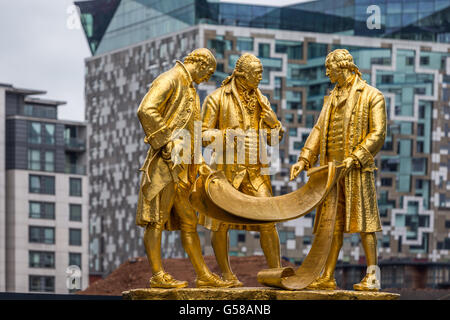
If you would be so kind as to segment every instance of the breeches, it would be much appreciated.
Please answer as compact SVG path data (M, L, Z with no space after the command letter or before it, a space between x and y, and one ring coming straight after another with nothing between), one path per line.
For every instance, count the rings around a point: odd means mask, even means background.
M172 182L163 189L160 194L160 207L161 219L155 225L156 228L164 229L164 226L167 222L171 214L175 214L180 222L180 230L188 232L196 232L197 226L197 216L189 201L189 197L190 185L185 185L182 183L176 183Z

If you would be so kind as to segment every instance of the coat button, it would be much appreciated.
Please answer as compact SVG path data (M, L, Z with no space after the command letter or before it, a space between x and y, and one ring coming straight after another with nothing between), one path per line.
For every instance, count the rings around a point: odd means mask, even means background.
M191 103L194 99L191 97L190 99L189 97L189 100Z

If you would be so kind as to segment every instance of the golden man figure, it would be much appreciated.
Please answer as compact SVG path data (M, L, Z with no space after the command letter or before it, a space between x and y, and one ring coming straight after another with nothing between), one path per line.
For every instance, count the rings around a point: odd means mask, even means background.
M206 97L202 109L202 128L204 147L209 144L204 142L217 134L221 135L225 146L223 162L216 157L215 161L217 170L223 170L229 182L237 189L246 194L259 197L267 197L272 196L270 177L261 173L261 168L266 166L260 162L259 151L259 136L253 139L245 135L245 161L238 161L237 152L242 151L237 143L231 142L233 149L231 159L225 159L225 154L231 151L226 147L230 146L226 136L232 129L247 133L253 130L258 135L260 130L266 129L269 144L270 142L271 130L277 130L282 132L280 123L271 108L268 100L257 87L262 79L263 66L256 56L246 53L237 60L234 73L223 81L222 86ZM211 240L214 252L224 280L232 281L235 287L243 286L230 267L228 252L229 248L228 229L250 230L260 232L260 243L268 264L270 268L281 268L279 239L275 223L266 223L254 226L239 224L231 225L200 214L199 223L212 231ZM250 154L257 161L250 161Z
M334 273L339 253L343 243L343 233L360 233L368 267L366 275L360 283L354 285L354 289L361 291L367 290L378 291L380 287L377 263L377 241L375 232L381 231L380 221L374 179L374 157L383 146L386 134L386 117L385 100L381 92L361 79L361 74L349 52L344 49L338 49L328 54L326 58L326 74L332 83L336 83L335 87L325 99L321 113L300 154L298 162L291 167L291 181L303 170L308 169L314 165L319 157L321 166L333 161L344 163L346 167L346 173L338 183L338 203L336 215L336 221L331 248L322 275L307 288L335 290L337 285L334 277ZM320 206L315 219L314 233L320 223ZM327 205L326 199L321 208Z
M197 232L197 216L190 204L188 198L191 186L195 180L199 167L192 158L190 163L181 163L175 165L171 158L172 150L175 146L173 136L175 131L179 129L188 130L192 139L190 147L194 150L194 121L201 121L199 97L194 87L193 82L197 84L208 80L214 72L216 67L216 61L209 49L201 48L193 51L185 58L184 63L177 61L174 67L156 78L141 103L137 113L145 134L145 142L151 145L141 171L143 171L139 196L136 220L136 224L145 228L144 239L144 244L153 275L150 280L150 287L155 288L179 288L187 286L187 282L176 280L163 269L161 254L161 238L163 230L181 230L181 236L182 244L189 257L197 275L196 287L229 287L230 283L223 280L209 270L203 259L201 246Z

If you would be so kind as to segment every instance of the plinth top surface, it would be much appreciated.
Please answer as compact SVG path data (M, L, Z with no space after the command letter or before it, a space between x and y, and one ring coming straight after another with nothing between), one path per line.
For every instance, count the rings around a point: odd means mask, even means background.
M244 288L188 288L174 289L142 288L133 289L122 293L123 298L127 300L397 300L400 296L399 294L384 292L356 291L344 290L335 290L331 291L325 290L308 290L292 291L267 288L253 287L246 287Z

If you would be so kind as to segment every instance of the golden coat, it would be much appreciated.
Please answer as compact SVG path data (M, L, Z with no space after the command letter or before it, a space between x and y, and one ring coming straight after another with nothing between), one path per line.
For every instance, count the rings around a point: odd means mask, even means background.
M202 132L204 136L208 136L209 132L214 136L214 129L218 129L223 132L228 129L241 129L245 132L250 129L263 129L267 130L267 144L272 145L270 138L272 129L267 126L262 119L258 122L261 128L252 128L249 118L244 110L244 106L241 103L234 78L229 83L217 89L205 98L202 108ZM241 164L217 164L217 170L223 170L230 183L237 188L242 180L246 166ZM256 190L261 184L267 182L270 186L270 179L269 175L262 175L255 170L249 170L248 175L253 186ZM263 95L259 89L256 89L257 98L261 109L271 114L276 118L275 114L271 108L269 100ZM279 139L281 140L283 133L280 121L274 130L279 130ZM259 146L263 148L266 146Z
M236 86L234 77L229 83L217 89L205 98L202 108L202 130L203 136L215 135L217 129L223 132L228 129L242 129L244 132L250 129L265 129L267 133L267 143L272 146L271 135L271 130L279 130L279 141L283 135L283 130L280 122L272 129L267 126L260 117L259 128L252 128L250 119L245 111L240 99ZM268 166L263 164L255 165L247 165L235 163L229 164L224 163L222 164L217 164L217 170L223 170L229 182L237 189L238 189L246 174L253 188L257 191L261 185L265 183L271 192L270 176L261 174L260 169ZM199 214L199 223L211 230L216 231L222 223L214 219ZM257 98L261 109L271 114L276 118L275 112L271 109L269 100L263 95L259 89L256 89ZM228 225L232 229L241 229L255 231L260 231L261 225L239 225ZM261 145L260 148L265 148L265 145Z
M159 201L158 195L170 182L179 180L189 185L187 165L179 165L172 169L169 163L163 159L160 154L161 148L172 140L172 134L178 129L184 129L189 121L200 120L200 107L199 98L193 85L191 76L183 64L178 61L174 67L156 78L141 103L137 113L146 136L145 142L151 144L143 167L139 170L143 171L140 188L136 220L136 225L145 226L149 223L158 222L160 218ZM174 230L180 228L175 221L170 221L166 229Z
M344 138L344 158L354 155L360 162L360 168L353 167L345 177L345 219L344 232L350 233L371 232L381 231L381 226L377 202L373 171L375 170L374 157L383 146L386 134L386 116L385 99L381 92L356 76L355 80L350 90L345 107L343 140ZM318 120L311 132L299 157L309 160L311 166L315 164L320 154L320 165L327 165L326 146L331 108L331 103L336 97L336 87L324 100L324 104ZM320 222L321 205L317 211L314 228L315 232Z

